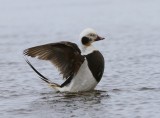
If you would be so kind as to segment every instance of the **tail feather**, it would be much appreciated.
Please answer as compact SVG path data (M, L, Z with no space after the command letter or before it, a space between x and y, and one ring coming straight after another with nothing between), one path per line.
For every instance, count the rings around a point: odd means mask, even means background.
M51 82L51 81L39 72L36 70L26 57L24 56L25 61L26 61L31 68L38 74L40 79L44 81L50 86L55 89L59 88L61 86L56 83Z

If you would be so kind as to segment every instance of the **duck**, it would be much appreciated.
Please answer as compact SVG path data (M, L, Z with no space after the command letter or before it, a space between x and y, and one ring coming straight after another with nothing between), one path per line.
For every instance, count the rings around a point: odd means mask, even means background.
M93 46L93 43L99 41L106 39L98 35L94 29L90 28L85 28L80 34L80 47L75 43L68 41L63 41L41 45L29 48L24 50L23 52L24 58L28 65L32 68L34 72L36 72L43 81L44 81L56 91L63 92L79 92L90 91L94 90L97 85L100 81L103 75L105 66L105 61L103 56L101 52ZM39 58L37 59L49 61L58 69L64 80L63 84L58 84L51 81L46 77L39 72L30 62L27 58L27 56L34 58Z

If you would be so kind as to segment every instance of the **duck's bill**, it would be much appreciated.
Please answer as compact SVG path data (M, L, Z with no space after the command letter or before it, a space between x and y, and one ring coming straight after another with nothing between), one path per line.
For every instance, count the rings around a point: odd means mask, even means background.
M106 38L98 36L97 37L95 41L105 40L104 39Z

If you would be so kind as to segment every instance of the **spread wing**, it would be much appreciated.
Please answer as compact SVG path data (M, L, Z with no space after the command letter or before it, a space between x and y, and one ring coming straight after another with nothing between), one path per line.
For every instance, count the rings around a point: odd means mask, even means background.
M48 60L57 67L60 72L63 76L63 78L69 78L71 76L75 75L78 71L81 65L84 61L84 56L81 55L81 52L77 45L75 43L67 42L61 41L63 42L53 43L47 44L34 47L24 50L24 55L30 56L33 57L37 57L39 59L44 60Z

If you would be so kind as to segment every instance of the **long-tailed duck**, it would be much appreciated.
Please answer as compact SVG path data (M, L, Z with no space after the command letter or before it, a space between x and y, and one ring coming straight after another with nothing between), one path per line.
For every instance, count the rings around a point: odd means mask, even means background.
M42 60L47 60L57 67L60 72L65 80L65 82L60 85L52 82L36 70L27 59L25 56L26 61L29 65L39 76L42 80L46 82L52 87L56 90L62 92L74 92L89 91L94 89L101 79L104 71L104 68L105 64L103 55L94 47L93 47L92 43L96 41L102 40L105 38L100 37L93 29L89 28L85 29L85 31L84 29L80 35L81 45L81 51L78 46L74 43L66 41L62 41L60 42L47 44L29 48L25 50L24 51L24 55L35 57Z

